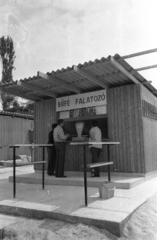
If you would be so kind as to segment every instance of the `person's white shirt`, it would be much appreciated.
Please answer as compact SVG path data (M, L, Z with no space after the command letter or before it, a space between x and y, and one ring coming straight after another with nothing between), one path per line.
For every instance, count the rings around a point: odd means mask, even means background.
M99 127L95 126L96 127L92 127L89 132L89 137L90 135L89 142L102 142L102 138L101 129L100 131ZM102 148L102 144L93 144L89 146L89 148L93 147L98 148Z

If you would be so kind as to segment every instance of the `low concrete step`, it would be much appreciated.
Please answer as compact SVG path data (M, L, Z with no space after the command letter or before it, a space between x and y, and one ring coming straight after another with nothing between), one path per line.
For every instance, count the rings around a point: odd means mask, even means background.
M57 178L54 176L48 176L46 173L45 176L45 185L51 185L70 186L84 186L84 180L83 176L74 176L66 174L67 176L67 178ZM144 182L146 178L142 177L131 177L125 177L111 176L111 181L114 182L115 185L117 189L129 189L134 187ZM35 172L35 173L20 175L16 176L16 181L17 183L36 184L42 184L42 173L39 173ZM87 177L87 186L90 187L97 187L102 183L108 180L107 175L106 176L102 176L99 178L95 178ZM9 182L13 182L13 178L11 175L9 178Z

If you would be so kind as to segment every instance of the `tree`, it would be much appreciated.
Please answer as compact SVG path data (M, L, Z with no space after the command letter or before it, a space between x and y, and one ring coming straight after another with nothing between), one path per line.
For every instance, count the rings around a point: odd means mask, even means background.
M18 101L18 98L15 98L13 102L12 102L10 106L7 110L9 112L14 112L18 113L16 112L23 114L33 115L34 113L34 102L30 101L24 102Z
M25 107L25 111L26 111L30 114L34 114L34 102L30 101L28 101Z
M13 82L13 78L12 73L13 69L15 69L14 65L15 57L16 59L14 48L13 41L10 36L5 37L3 36L0 40L0 54L2 62L2 83L4 84ZM14 98L11 94L7 94L2 92L1 94L3 110L7 110L12 102L13 102Z

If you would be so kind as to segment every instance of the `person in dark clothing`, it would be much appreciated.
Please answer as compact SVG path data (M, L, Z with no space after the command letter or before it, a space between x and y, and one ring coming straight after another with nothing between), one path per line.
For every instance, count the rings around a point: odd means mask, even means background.
M64 125L64 123L63 119L59 119L58 121L58 125L57 126L54 130L53 137L54 135L54 139L56 150L57 159L56 168L56 177L67 177L64 174L65 155L65 143L66 139L70 136L69 134L65 134L63 129Z
M48 156L48 163L47 174L50 175L55 175L56 158L56 150L54 145L52 146L47 148ZM58 126L57 125L55 122L53 125L52 123L52 130L49 132L48 137L48 144L54 144L53 133L54 129Z

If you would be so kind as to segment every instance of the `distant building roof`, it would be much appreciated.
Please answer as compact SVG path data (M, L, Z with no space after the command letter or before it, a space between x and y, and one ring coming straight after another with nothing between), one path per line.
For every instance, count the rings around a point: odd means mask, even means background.
M34 119L34 115L26 114L24 114L13 112L4 111L0 111L0 115L10 116L15 117L26 118L30 119Z

